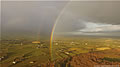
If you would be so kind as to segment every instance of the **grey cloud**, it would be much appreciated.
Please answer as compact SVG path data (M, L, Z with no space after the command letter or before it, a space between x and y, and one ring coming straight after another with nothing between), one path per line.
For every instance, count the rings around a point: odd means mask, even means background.
M120 2L118 1L82 1L78 2L80 1L74 2L75 1L71 2L70 3L66 8L67 9L65 9L63 14L59 20L57 27L59 28L57 28L58 32L60 30L61 32L61 29L64 33L65 31L68 32L72 32L77 34L78 33L83 34L98 35L98 34L101 35L108 35L113 36L117 35L115 36L119 35L119 31L120 29L116 30L112 30L112 31L108 29L107 31L107 29L103 31L95 32L96 31L92 32L93 33L87 31L83 33L79 33L81 32L76 30L80 30L86 28L86 25L84 25L88 22L90 22L100 24L104 24L119 25L120 23L119 18L120 20Z
M120 7L119 9L120 5L120 1L83 1L81 2L72 2L70 6L69 5L68 10L74 13L75 14L81 19L89 21L98 22L106 23L111 24L120 24L119 20L120 18Z
M54 1L50 2L41 1L43 2L39 1L27 1L29 2L25 1L18 1L20 2L14 1L8 1L4 2L3 0L2 5L2 33L7 34L11 32L12 33L19 33L17 32L21 33L25 32L32 33L38 33L38 32L42 35L50 35L51 31L52 28L55 20L59 13L67 2L58 2Z
M56 19L62 10L68 3L67 1L55 2L57 1L46 2L42 1L44 2L37 1L39 2L27 2L21 1L23 2L3 2L2 5L2 26L3 32L6 31L17 31L32 32L37 33L35 32L40 32L40 34L45 34L50 35L52 28ZM74 1L71 2L69 2L69 4L65 9L58 22L56 27L55 32L76 32L80 33L76 30L80 30L86 28L85 22L101 23L106 24L119 25L120 23L119 21L120 17L120 1ZM116 34L117 34L119 33L119 29L117 32L116 30ZM109 31L104 31L107 32ZM114 33L115 35L115 32L113 32ZM93 33L95 33L94 31Z
M75 14L68 11L65 11L62 15L60 19L58 21L56 27L55 32L70 32L74 31L85 28L85 24L81 21L83 20L77 20L79 19L75 16L77 15L73 15Z

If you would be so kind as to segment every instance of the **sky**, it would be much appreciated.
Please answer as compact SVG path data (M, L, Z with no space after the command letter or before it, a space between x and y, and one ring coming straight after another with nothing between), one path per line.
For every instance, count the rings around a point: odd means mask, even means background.
M40 34L41 36L43 35L47 36L45 35L50 35L51 33L52 28L54 24L54 22L59 13L62 9L64 6L66 2L43 2L45 1L41 2L37 1L38 2L34 1L34 2L29 1L27 2L23 1L19 2L15 1L5 1L3 2L2 3L2 26L1 24L2 28L2 33L6 34L10 33L9 34L11 33L12 34L22 33L21 34L23 33L24 35L24 33L29 34L27 33L34 34Z
M64 12L59 20L57 25L56 32L58 34L60 34L60 31L62 32L61 34L65 34L82 35L89 35L106 36L120 36L120 20L119 22L120 16L120 1L81 1L77 2L72 2L68 5L64 11ZM66 32L67 31L69 32Z
M46 35L44 36L48 35L50 36L52 29L52 28L56 22L57 24L55 30L55 34L59 34L76 35L86 35L105 36L120 36L120 20L119 22L120 16L120 1L71 1L73 2L67 1L18 1L4 1L2 2L1 19L2 33L6 34L11 33L11 34L20 33L27 33L40 34L41 36ZM59 15L60 16L57 22L56 21Z

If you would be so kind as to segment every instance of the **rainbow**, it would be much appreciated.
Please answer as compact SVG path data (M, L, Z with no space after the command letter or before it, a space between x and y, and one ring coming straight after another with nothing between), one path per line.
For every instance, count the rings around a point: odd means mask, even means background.
M54 35L55 29L58 22L63 13L65 9L68 5L70 2L71 1L69 1L62 10L55 21L54 25L53 26L50 38L50 46L49 50L50 52L49 51L50 55L50 61L53 61L53 56L52 53L53 55L52 51L53 52L52 48L53 50L53 45Z

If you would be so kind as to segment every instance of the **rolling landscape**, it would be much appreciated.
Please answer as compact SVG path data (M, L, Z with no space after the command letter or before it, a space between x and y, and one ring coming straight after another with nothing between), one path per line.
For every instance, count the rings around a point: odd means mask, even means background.
M96 65L106 65L104 64L113 65L119 65L120 63L120 39L118 38L112 38L88 37L70 37L66 36L68 37L56 37L54 41L53 42L52 53L52 57L50 57L49 52L49 42L46 38L46 40L34 41L36 40L22 40L18 39L14 40L10 40L6 39L7 40L1 40L1 50L0 62L2 67L48 67L52 65L54 66L52 67L78 67L80 66L85 67L90 66L88 67L93 67Z

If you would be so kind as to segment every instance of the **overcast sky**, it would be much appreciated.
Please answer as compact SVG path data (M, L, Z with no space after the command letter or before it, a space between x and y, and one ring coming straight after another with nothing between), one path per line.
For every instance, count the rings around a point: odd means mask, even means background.
M62 32L61 34L67 33L65 34L81 35L94 35L111 36L120 36L120 19L119 21L120 17L120 1L80 1L78 2L72 2L68 5L67 6L58 22L56 30L56 33L57 31L59 35L60 33L59 34L60 30ZM67 31L69 32L66 32Z
M5 1L7 2L2 2L2 30L3 34L5 31L5 34L10 33L33 33L38 34L38 33L42 35L50 35L51 33L52 28L54 24L55 19L56 19L59 14L59 13L62 9L66 3L67 2L46 2L42 1L44 2L36 1L33 2L29 1L25 2L25 1L18 2L14 1Z
M9 32L21 32L38 33L42 35L50 35L52 28L58 16L60 15L60 17L58 20L57 25L55 30L56 34L62 34L79 35L96 35L115 36L120 36L119 33L120 35L120 1L74 1L70 2L66 1L56 2L58 1L32 1L34 2L29 1L27 2L23 1L19 2L13 1L5 1L7 2L2 2L2 32L8 33ZM64 8L66 9L63 9ZM62 12L64 13L61 13Z

